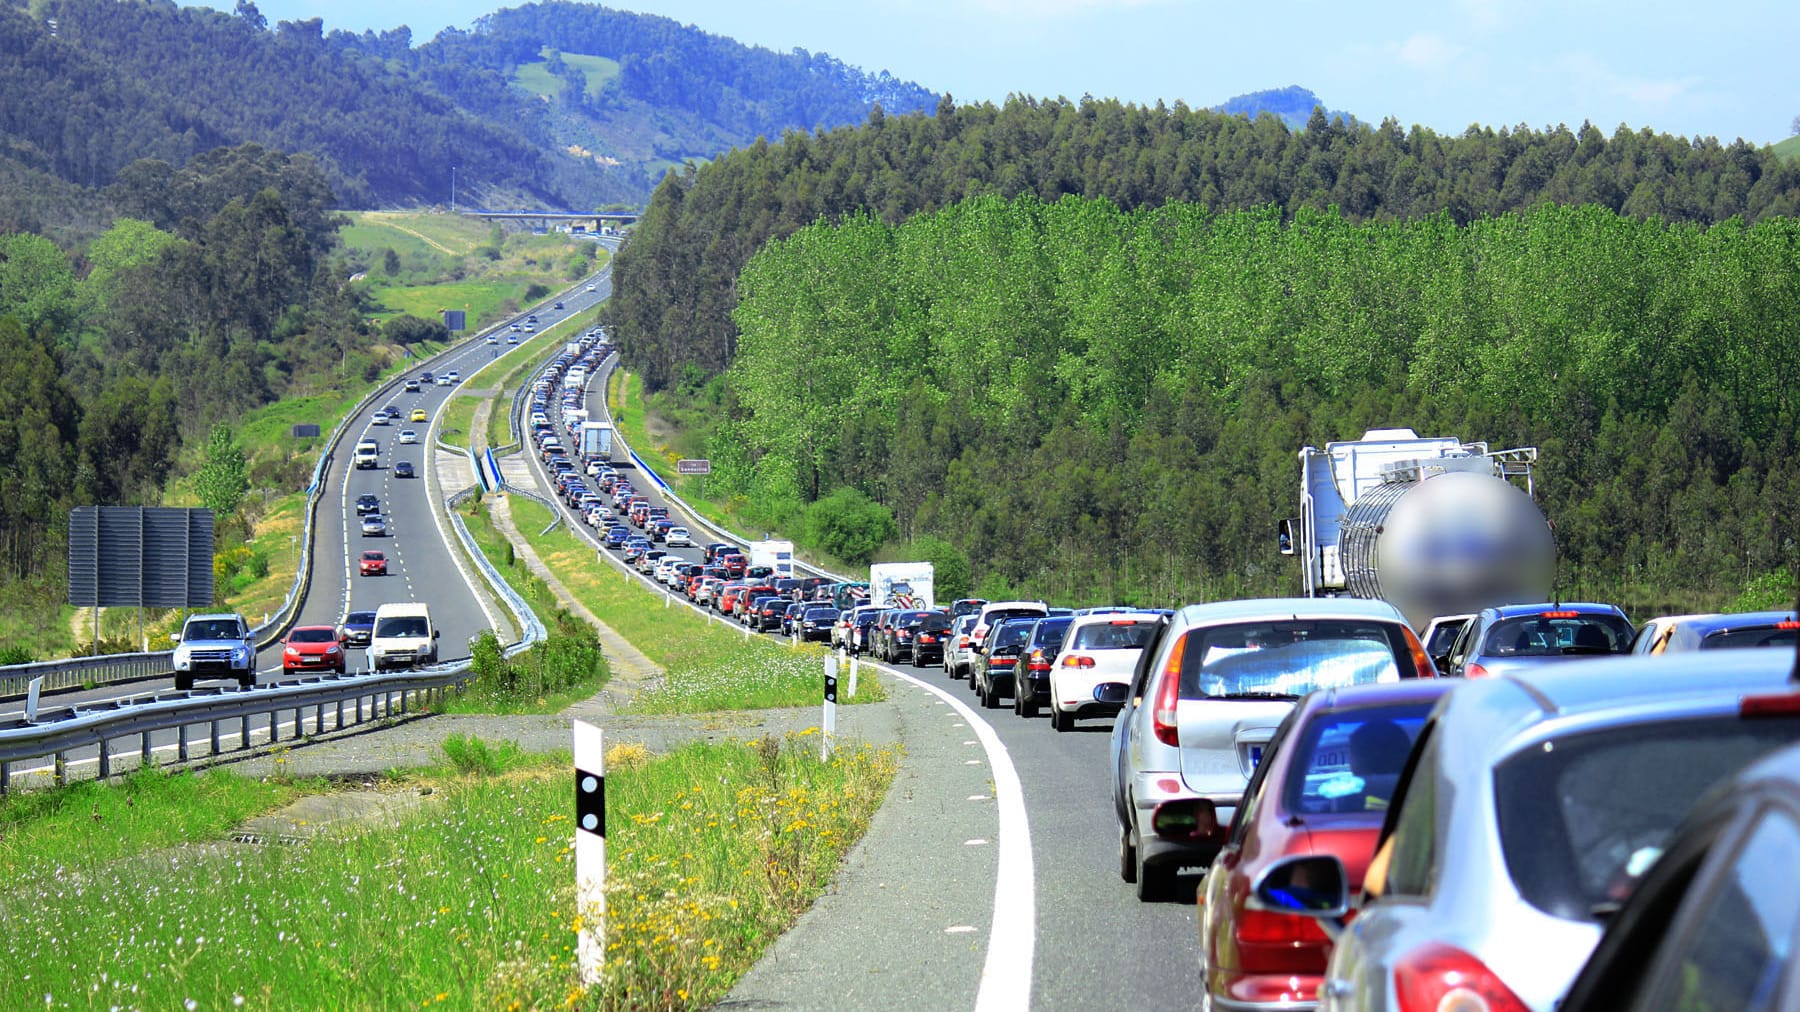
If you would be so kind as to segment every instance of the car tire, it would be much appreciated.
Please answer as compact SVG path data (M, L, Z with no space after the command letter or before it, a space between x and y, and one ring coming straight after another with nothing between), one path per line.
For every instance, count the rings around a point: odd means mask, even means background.
M1142 902L1160 902L1168 899L1172 891L1173 874L1168 868L1149 863L1140 842L1134 847L1136 896Z
M1011 702L1011 708L1015 716L1020 717L1024 716L1022 700L1019 693L1015 692Z
M990 710L999 708L1000 699L997 692L991 682L986 687L982 695L982 701L983 707Z
M1136 848L1131 844L1131 832L1128 827L1121 825L1119 831L1118 853L1119 857L1119 873L1122 880L1128 884L1137 882Z
M1050 714L1053 728L1059 732L1066 732L1072 730L1074 719L1068 712L1057 709L1052 705Z
M176 673L174 676L174 685L176 690L183 691L187 691L193 689L193 681L192 676L188 674Z

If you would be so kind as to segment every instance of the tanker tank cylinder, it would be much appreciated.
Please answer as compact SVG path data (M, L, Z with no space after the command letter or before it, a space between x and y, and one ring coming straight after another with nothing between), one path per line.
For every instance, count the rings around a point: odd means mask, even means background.
M1537 505L1525 492L1500 477L1472 472L1449 472L1415 482L1385 484L1369 490L1342 517L1341 555L1347 585L1352 595L1392 602L1416 629L1422 629L1434 616L1473 612L1496 605L1548 600L1554 576L1555 550L1553 534Z

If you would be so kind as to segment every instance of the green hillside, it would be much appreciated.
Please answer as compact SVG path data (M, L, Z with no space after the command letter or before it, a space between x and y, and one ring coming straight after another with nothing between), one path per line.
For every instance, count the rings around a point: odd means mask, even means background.
M559 60L563 64L579 72L585 80L584 96L589 100L598 99L607 86L618 79L621 71L619 62L610 58L573 53L560 53L546 46L543 51L545 60L518 66L514 73L514 83L529 93L544 98L561 98L567 90L569 81L554 72L554 63Z
M1796 135L1773 145L1772 149L1777 156L1789 161L1800 159L1800 135Z

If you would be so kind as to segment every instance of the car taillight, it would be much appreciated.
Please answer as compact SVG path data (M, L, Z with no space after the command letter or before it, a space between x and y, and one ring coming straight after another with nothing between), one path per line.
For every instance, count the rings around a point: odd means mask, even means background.
M1061 662L1062 666L1072 668L1079 668L1090 669L1096 666L1096 662L1093 658L1082 655L1068 655Z
M1187 636L1183 635L1175 644L1165 665L1152 711L1153 733L1158 740L1170 746L1179 746L1178 710L1180 674Z
M965 635L957 637L957 649L967 649L970 644L970 638Z
M919 637L920 643L935 643L937 639L928 633L921 633Z
M1472 662L1464 667L1464 678L1483 678L1490 677L1490 674L1484 666L1477 662Z
M1403 630L1411 655L1417 677L1436 677L1437 673L1422 643L1409 626Z
M898 638L903 639L907 639L911 638L911 631L904 629L900 629L897 633Z
M1773 717L1800 716L1800 692L1744 697L1740 700L1740 716L1744 718Z
M1316 920L1310 917L1266 911L1244 909L1233 920L1233 933L1239 944L1266 945L1293 944L1328 944L1329 939Z
M1397 962L1393 971L1399 1012L1526 1012L1526 1005L1477 958L1464 951L1442 943L1433 943L1411 952Z
M989 666L1012 666L1016 664L1017 658L1012 656L1004 655L994 655L989 658Z
M1046 672L1052 668L1050 662L1044 659L1041 651L1034 651L1027 666L1029 671Z

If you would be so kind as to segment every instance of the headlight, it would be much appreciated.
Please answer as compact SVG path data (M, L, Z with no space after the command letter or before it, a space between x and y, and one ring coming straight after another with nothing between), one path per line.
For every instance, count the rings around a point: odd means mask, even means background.
M244 661L248 659L248 650L240 646L233 649L233 656L235 660Z

